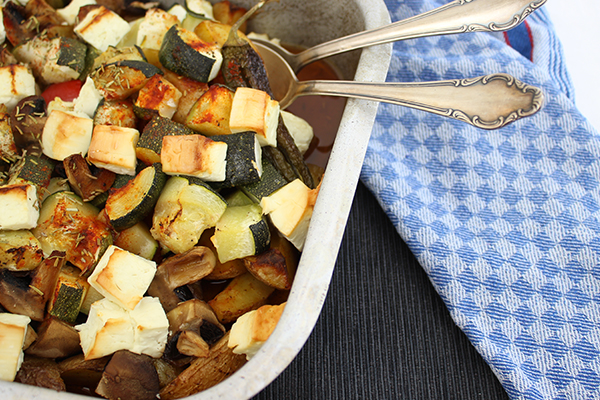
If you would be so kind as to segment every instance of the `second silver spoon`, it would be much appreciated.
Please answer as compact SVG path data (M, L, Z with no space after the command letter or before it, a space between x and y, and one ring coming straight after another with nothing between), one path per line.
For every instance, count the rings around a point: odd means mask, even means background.
M279 46L264 40L256 39L281 55L290 65L294 72L298 72L302 67L317 60L348 51L370 46L408 39L431 36L481 31L488 32L496 32L508 30L518 25L535 10L543 5L547 0L455 0L447 4L425 13L378 28L353 34L314 46L297 54L291 53Z

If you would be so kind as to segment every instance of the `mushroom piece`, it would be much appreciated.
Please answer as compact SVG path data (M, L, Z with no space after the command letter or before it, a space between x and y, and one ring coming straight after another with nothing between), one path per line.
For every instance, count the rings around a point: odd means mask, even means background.
M114 354L105 369L101 379L96 389L96 393L110 400L122 399L135 400L147 400L155 399L160 389L160 384L159 377L151 357L144 355L135 354L126 350L120 350Z
M106 192L114 183L116 175L114 172L100 168L94 168L96 173L93 173L88 163L82 155L78 153L68 157L63 160L64 169L71 187L82 199L85 202L90 201L100 194Z
M177 348L180 353L188 356L199 357L208 357L210 353L210 348L206 341L197 333L193 331L184 331L179 335L177 343Z
M169 321L169 330L174 334L179 332L190 331L197 333L209 346L213 344L223 337L226 331L225 327L220 323L214 312L206 302L196 299L192 299L180 304L174 309L167 313L167 317Z
M102 376L102 374L110 358L109 356L85 361L84 354L79 354L64 360L59 363L59 367L61 371L61 376L70 392L83 392L91 390L95 390Z
M148 290L149 295L160 299L161 303L167 312L175 308L181 300L174 291L176 289L185 285L192 284L198 281L211 273L215 266L216 262L216 256L209 248L202 246L196 246L188 251L168 258L159 265L153 280Z
M19 101L11 113L11 124L13 131L15 142L19 147L24 148L31 144L36 144L40 143L44 126L47 119L46 110L46 102L42 96L28 96Z
M59 367L55 361L45 358L41 358L30 356L25 356L24 360L16 376L15 381L26 384L41 387L52 389L58 391L65 391L66 387L64 382L61 377Z
M57 252L53 252L50 257L43 260L33 273L33 277L25 276L20 276L4 269L0 269L0 302L7 311L17 314L25 315L36 321L42 321L44 317L45 306L51 294L57 279L60 268L65 262L64 253Z
M81 351L80 340L79 333L69 324L55 317L48 317L43 321L38 330L38 336L36 341L26 350L26 354L32 355L45 358L63 358L71 356Z

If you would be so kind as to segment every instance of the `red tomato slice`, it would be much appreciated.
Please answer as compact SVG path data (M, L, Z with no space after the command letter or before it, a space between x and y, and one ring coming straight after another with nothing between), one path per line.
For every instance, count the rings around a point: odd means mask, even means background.
M46 103L48 103L58 97L62 100L68 102L72 101L79 96L79 93L83 83L79 80L72 80L68 81L49 85L44 92L40 95L45 99Z

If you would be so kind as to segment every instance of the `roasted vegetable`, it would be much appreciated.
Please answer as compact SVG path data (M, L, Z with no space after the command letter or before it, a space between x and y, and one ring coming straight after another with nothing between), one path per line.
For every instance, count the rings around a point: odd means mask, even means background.
M211 85L209 89L193 104L185 120L185 125L194 130L206 136L221 135L227 135L231 133L229 122L234 92L226 86L220 85Z
M118 230L122 230L133 226L144 219L151 212L158 200L166 181L166 177L161 168L160 164L156 163L144 169L132 180L124 186L118 189L111 190L105 206L107 214L113 227Z
M157 67L147 62L135 60L123 60L112 63L104 64L98 68L90 75L93 80L95 85L100 91L106 100L124 100L141 89L155 74L162 74L162 71Z
M202 358L196 358L188 368L181 373L170 383L162 389L159 394L160 398L165 400L176 399L192 395L208 388L222 381L242 366L246 361L244 356L234 354L227 346L229 334L227 334L212 347L211 347L209 356Z
M207 82L215 78L220 69L223 58L219 49L215 46L203 41L193 32L173 24L164 36L159 53L159 59L161 64L166 68L180 75L203 82Z
M106 366L101 379L96 389L96 393L110 400L126 399L135 400L148 400L155 399L160 389L159 382L159 378L151 358L145 355L135 354L126 350L122 350L114 354Z
M265 304L267 298L275 289L254 278L252 274L248 273L235 278L229 283L227 287L211 300L208 303L214 311L221 323L226 324L234 321L246 312L256 309Z
M155 114L165 118L171 119L177 110L178 104L183 94L171 83L161 75L156 74L142 87L138 93L137 98L134 104L134 110L137 116L143 119L147 120L151 119Z
M46 110L46 103L43 97L32 95L21 99L16 105L11 114L10 123L13 129L14 138L17 145L22 148L30 144L39 144L41 140L43 129L47 119Z
M107 192L114 182L115 178L115 173L103 168L98 168L95 175L92 173L86 160L79 154L73 154L63 160L63 164L70 186L76 194L80 196L84 202L89 202L102 193Z
M77 269L69 265L64 265L60 270L55 288L53 290L48 306L48 313L68 323L74 323L79 313L84 298L89 287L88 282L82 277Z
M4 230L0 232L0 268L4 268L17 271L30 270L35 269L42 260L43 256L41 245L35 236L28 230L16 230L14 231Z
M42 323L37 331L37 340L26 350L26 354L34 356L52 359L58 358L62 359L76 354L81 351L79 336L78 332L69 324L55 317L48 317Z
M159 116L155 116L151 121L146 124L136 145L136 154L138 159L149 165L161 162L160 158L163 140L163 136L174 135L186 135L193 134L193 131L187 127L170 119Z
M22 364L16 376L15 381L25 384L51 389L57 391L66 391L66 386L60 375L60 369L55 361L50 359L26 355Z

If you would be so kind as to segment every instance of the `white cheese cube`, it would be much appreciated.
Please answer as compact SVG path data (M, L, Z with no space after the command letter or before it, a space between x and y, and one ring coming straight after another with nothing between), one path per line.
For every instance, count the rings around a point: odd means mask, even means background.
M3 21L3 14L4 13L0 12L0 44L2 44L5 42L6 38L6 32ZM2 9L0 6L0 11L2 11Z
M56 11L69 25L75 25L78 13L80 8L87 5L91 5L96 4L96 0L73 0L65 7Z
M31 96L36 94L36 85L34 76L28 67L18 64L0 67L0 103L5 104L9 112L13 110L20 100L26 97Z
M73 154L79 153L83 155L87 153L91 140L93 128L93 120L91 119L58 110L54 110L49 115L43 130L42 137L42 150L45 155L55 160L62 161L67 157Z
M99 261L88 281L98 292L107 298L127 309L132 310L138 305L153 279L156 272L156 263L117 247L112 244L105 252Z
M21 315L8 313L0 313L0 380L9 381L13 381L22 363L24 356L23 351L28 325L31 321L29 317Z
M156 50L156 51L160 50L163 38L165 34L171 27L179 22L178 17L163 10L156 8L152 8L146 12L145 19L139 24L137 39L137 45L144 49Z
M263 214L268 214L273 224L298 250L302 250L312 215L318 192L318 188L313 190L307 187L300 179L296 179L276 191L270 195L262 198L260 204L263 209Z
M233 349L233 353L238 354L245 354L248 361L260 350L275 328L285 307L285 303L276 306L266 305L246 313L237 319L231 329L228 343L228 347Z
M281 110L280 112L283 119L284 123L298 148L303 155L308 149L314 136L314 132L312 126L305 120L285 110Z
M86 323L75 326L80 335L81 346L86 360L95 359L100 358L120 350L133 348L134 340L134 328L128 311L117 304L107 299L102 299L95 302L91 305Z
M108 125L96 125L93 130L92 137L88 152L88 160L97 167L106 169L119 174L135 176L136 163L137 161L135 147L139 138L139 131L133 128Z
M168 11L169 14L176 16L180 24L183 22L187 15L187 10L180 4L175 4L175 5L171 7Z
M266 92L252 88L241 87L237 88L233 99L229 123L232 133L248 131L252 131L256 132L259 143L263 146L270 146L277 147L277 142L276 135L280 111L279 103L271 98Z
M74 31L78 37L102 52L106 51L109 46L116 46L129 31L130 27L129 23L122 18L116 13L102 6L90 11L80 23L75 26Z
M164 136L161 151L161 161L164 173L171 175L184 175L195 176L203 180L218 182L225 180L226 174L226 168L227 144L223 142L215 141L201 135L172 135L174 136Z
M166 345L169 328L169 322L159 299L154 297L144 297L130 313L134 326L134 345L130 350L135 353L140 354L145 354L155 358L160 358L164 351Z
M37 193L37 189L35 185L23 184L15 184L11 185L0 186L0 204L2 204L2 210L0 213L0 230L12 230L31 229L36 227L39 216L39 210Z
M103 98L102 94L96 88L93 80L88 76L85 82L81 88L78 97L73 101L74 105L74 111L79 114L83 114L88 116L89 118L93 118L96 110Z

